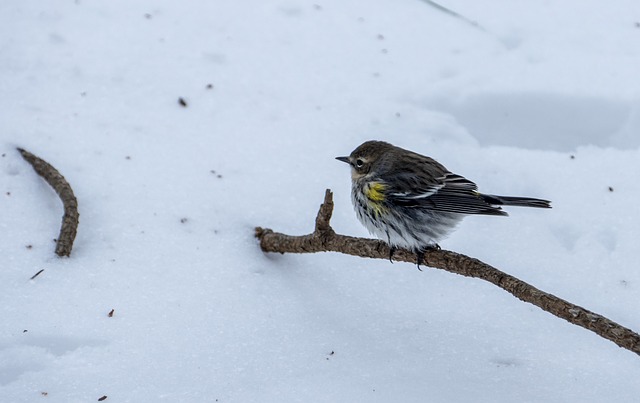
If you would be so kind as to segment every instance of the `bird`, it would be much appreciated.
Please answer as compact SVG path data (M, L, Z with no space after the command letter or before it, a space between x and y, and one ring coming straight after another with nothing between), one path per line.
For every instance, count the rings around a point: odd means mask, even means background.
M476 184L462 176L451 172L444 166L432 158L393 145L387 142L372 140L359 145L349 156L335 157L351 166L351 198L357 217L369 232L387 243L390 249L389 258L392 262L393 253L399 248L408 249L416 254L418 269L426 251L441 249L438 242L448 236L466 215L508 216L501 206L514 206L544 208L551 208L550 201L541 199L526 197L502 196L480 193Z

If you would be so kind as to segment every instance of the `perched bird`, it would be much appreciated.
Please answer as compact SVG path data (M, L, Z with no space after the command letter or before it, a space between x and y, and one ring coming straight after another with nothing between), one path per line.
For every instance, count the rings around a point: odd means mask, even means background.
M549 201L535 198L499 196L479 193L475 183L450 171L433 159L380 141L367 141L358 147L347 157L335 157L351 166L352 190L352 200L358 219L370 232L390 244L390 260L396 248L404 248L416 252L419 266L427 250L440 248L437 242L447 236L464 217L471 214L507 216L500 206L519 206L545 208L551 208Z

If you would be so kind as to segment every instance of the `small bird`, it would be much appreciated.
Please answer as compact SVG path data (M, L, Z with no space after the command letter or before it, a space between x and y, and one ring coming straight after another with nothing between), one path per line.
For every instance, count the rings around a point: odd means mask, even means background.
M390 261L396 248L407 248L417 254L418 269L426 251L440 248L437 242L446 237L465 216L470 214L508 216L499 206L519 206L543 208L551 208L549 201L535 198L500 196L479 193L475 183L459 175L453 173L433 159L382 141L367 141L359 146L347 157L335 157L340 161L347 163L351 166L352 190L352 200L358 219L371 233L388 243L390 247Z

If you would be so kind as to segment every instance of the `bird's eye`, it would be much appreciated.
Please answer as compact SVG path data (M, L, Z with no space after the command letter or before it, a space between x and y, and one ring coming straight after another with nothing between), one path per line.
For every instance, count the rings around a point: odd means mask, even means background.
M356 163L356 167L360 168L364 165L364 161L361 159L357 159L355 165Z

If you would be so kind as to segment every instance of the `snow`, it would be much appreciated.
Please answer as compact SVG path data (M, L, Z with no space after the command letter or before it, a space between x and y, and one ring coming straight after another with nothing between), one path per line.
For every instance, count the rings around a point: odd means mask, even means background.
M4 0L0 6L0 154L0 268L0 402L87 402L107 395L106 402L270 402L635 401L640 393L640 358L631 352L516 299L495 286L438 270L417 271L413 265L357 258L338 254L268 255L261 252L252 233L256 225L291 234L309 233L326 187L335 191L334 229L340 233L367 237L351 209L348 167L334 160L368 139L380 139L431 156L490 193L548 198L553 210L509 209L510 218L470 217L440 246L480 259L544 290L640 331L640 279L635 252L639 233L640 157L640 5L633 0L491 1L440 0L442 5L479 24L475 26L420 1L291 0L226 2L192 1ZM71 257L62 260L53 254L62 209L56 196L14 149L21 146L51 163L69 180L79 201L80 227Z

